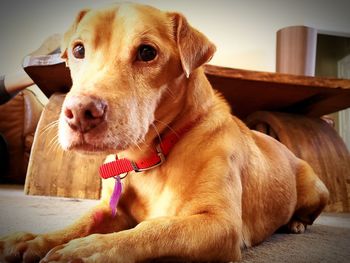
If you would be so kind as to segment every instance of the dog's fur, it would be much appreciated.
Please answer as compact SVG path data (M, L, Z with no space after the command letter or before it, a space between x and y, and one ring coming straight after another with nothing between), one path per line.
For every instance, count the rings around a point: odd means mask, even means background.
M305 226L312 223L326 205L329 192L307 163L297 158L284 146L268 136L250 130L239 120L231 115L229 106L220 95L213 91L200 66L211 58L215 51L214 45L202 34L190 26L182 15L160 11L151 7L132 4L122 4L99 10L82 10L64 37L62 54L70 68L73 81L73 85L64 102L59 125L59 139L63 148L70 150L116 152L121 156L136 160L148 155L153 151L159 137L179 130L196 119L194 127L181 137L168 156L166 162L158 167L143 173L130 173L123 181L123 192L116 217L112 216L108 203L115 179L104 180L101 204L71 226L61 231L42 235L19 233L2 239L0 246L1 260L34 262L44 258L42 262L140 262L152 259L174 257L182 260L199 261L232 261L241 259L241 248L258 244L283 226L295 233L304 232ZM148 44L157 48L157 57L152 61L144 62L137 59L137 50L141 44ZM77 60L72 54L72 49L77 42L85 45L85 57ZM81 119L74 123L69 123L72 116L71 108L75 109ZM93 110L86 116L85 108L88 103L95 105Z

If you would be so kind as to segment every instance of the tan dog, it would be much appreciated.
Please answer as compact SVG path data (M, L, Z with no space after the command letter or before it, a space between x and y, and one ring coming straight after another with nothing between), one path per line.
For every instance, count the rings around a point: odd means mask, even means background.
M175 13L166 13L150 7L131 4L123 4L100 10L85 10L80 12L75 22L65 35L62 56L66 59L71 71L73 85L65 100L60 118L59 131L60 143L65 149L87 151L106 151L136 161L153 154L159 139L177 133L179 137L166 157L166 161L158 167L139 173L131 172L123 181L123 192L114 218L108 205L115 179L104 180L101 204L70 227L58 232L43 235L19 234L4 238L0 245L2 260L32 262L45 258L41 262L142 262L146 260L173 257L183 260L226 262L241 259L241 248L258 244L285 225L293 232L303 232L306 225L312 224L327 203L328 191L307 163L297 158L284 146L272 138L250 130L239 120L231 115L229 106L211 87L200 66L212 57L215 47L205 36L190 26L182 15ZM180 132L185 127L187 132Z

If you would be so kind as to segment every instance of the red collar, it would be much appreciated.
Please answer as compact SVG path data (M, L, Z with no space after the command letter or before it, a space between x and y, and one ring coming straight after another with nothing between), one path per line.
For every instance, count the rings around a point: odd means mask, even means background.
M161 141L155 148L154 153L147 157L143 159L136 161L132 161L125 158L119 160L116 155L116 160L105 164L101 165L99 171L101 178L105 179L118 176L132 171L139 172L146 171L154 168L160 165L165 161L167 156L171 150L180 139L185 134L194 126L197 121L193 121L181 129L176 132L172 132L168 135L164 137Z

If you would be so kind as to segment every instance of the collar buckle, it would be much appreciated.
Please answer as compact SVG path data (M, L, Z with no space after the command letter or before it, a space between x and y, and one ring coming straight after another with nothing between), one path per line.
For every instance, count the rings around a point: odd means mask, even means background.
M161 165L165 162L166 159L164 154L159 143L158 145L157 143L156 147L157 155L159 156L160 160L159 162L149 167L145 168L139 168L134 161L131 161L132 167L133 167L135 172L141 172L149 170L157 167Z

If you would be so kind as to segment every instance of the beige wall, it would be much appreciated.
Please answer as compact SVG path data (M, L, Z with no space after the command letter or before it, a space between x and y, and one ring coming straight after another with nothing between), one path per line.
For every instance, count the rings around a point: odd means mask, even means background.
M350 0L296 0L292 1L286 0L222 0L202 1L176 0L169 1L163 0L136 1L150 4L166 10L175 10L184 13L190 22L208 36L217 46L217 52L211 63L224 66L265 71L275 71L275 41L276 31L281 28L292 25L306 25L328 31L332 31L350 33ZM118 1L66 0L55 1L51 0L2 0L0 4L0 73L9 73L20 67L23 56L36 49L47 36L53 33L61 33L69 26L78 10L85 7L101 6L107 3Z

